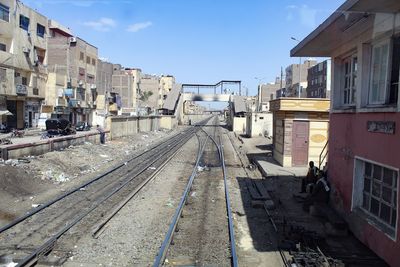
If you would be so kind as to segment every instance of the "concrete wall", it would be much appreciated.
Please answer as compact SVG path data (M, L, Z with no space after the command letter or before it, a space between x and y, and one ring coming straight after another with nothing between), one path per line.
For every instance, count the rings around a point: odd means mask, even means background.
M368 121L390 121L395 122L396 126L400 124L400 113L341 113L343 114L332 113L330 118L329 163L329 180L333 188L332 191L331 203L344 217L349 224L350 228L357 238L358 238L392 266L400 266L400 257L397 255L400 250L400 234L398 233L400 224L400 219L397 214L397 224L395 237L391 237L380 229L376 220L372 220L362 212L360 212L360 207L355 204L355 197L361 198L362 194L356 193L355 188L355 167L356 157L377 163L398 171L400 164L399 150L400 148L400 134L397 130L392 134L387 134L368 131L366 127ZM400 198L397 196L397 207L400 207ZM399 187L397 187L397 195L399 191Z
M115 117L109 117L108 124L110 131L112 139L121 137L126 136L132 135L139 132L157 131L160 127L160 116L148 116L144 117L130 116L117 116Z
M68 147L71 145L79 145L85 142L98 143L100 142L100 137L98 131L92 131L84 134L80 134L60 137L55 137L50 139L42 140L37 142L21 144L13 144L1 147L1 156L4 160L9 159L15 159L31 155L40 155L51 151L58 150Z
M246 117L233 117L232 130L232 131L237 133L244 134L246 133Z
M171 116L163 115L165 116L161 116L159 122L159 127L165 129L173 129L177 127L178 122L175 116Z
M273 117L272 113L252 113L247 115L247 119L246 126L247 127L246 134L250 137L262 136L266 135L270 137L271 136L273 135L273 130L272 123Z

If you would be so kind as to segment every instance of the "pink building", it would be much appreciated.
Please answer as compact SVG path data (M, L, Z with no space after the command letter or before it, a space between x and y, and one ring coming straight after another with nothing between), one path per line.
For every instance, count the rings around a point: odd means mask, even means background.
M347 221L352 232L365 244L392 266L400 266L399 204L400 130L400 103L398 95L399 88L400 50L400 0L390 0L370 1L364 0L348 0L324 22L291 51L291 56L332 57L332 86L328 160L329 164L328 171L329 180L333 188L331 198L331 203Z

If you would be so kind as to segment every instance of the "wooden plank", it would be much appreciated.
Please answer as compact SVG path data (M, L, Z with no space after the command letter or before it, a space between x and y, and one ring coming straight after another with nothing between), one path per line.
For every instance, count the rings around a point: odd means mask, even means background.
M250 179L246 179L246 184L252 199L255 200L265 200L265 198L261 196L257 189L256 188L253 182L254 181Z
M260 194L260 196L266 199L266 200L270 200L272 199L270 195L265 187L262 182L262 180L258 180L260 181L253 181L257 189Z

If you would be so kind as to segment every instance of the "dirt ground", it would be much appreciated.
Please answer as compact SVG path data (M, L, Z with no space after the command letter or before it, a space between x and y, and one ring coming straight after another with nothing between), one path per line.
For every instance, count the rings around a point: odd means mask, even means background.
M0 161L0 225L4 225L37 205L45 202L57 195L86 181L105 170L131 157L137 152L146 148L154 143L174 134L175 131L162 131L143 133L139 133L129 137L110 141L103 145L97 145L88 142L82 145L69 147L60 151L54 151L36 157L32 156L17 160Z

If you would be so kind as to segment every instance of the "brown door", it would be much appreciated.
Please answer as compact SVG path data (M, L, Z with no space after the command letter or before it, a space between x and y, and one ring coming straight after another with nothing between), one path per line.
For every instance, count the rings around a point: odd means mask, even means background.
M306 166L308 162L308 154L309 126L309 122L305 121L293 121L292 138L292 165L295 166Z

